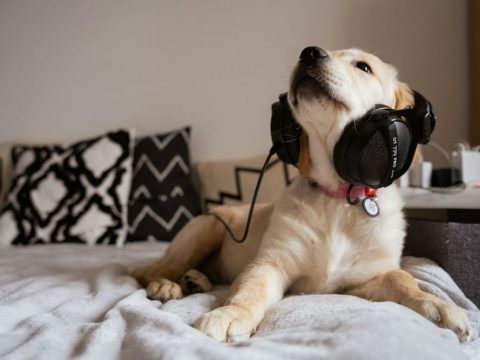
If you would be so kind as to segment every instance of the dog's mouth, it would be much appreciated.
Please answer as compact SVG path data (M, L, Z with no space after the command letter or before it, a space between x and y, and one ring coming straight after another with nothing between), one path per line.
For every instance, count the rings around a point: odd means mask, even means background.
M291 96L293 106L297 106L299 98L321 98L326 99L337 105L345 106L345 104L335 96L328 82L320 69L315 69L305 68L299 65L292 78L290 89Z

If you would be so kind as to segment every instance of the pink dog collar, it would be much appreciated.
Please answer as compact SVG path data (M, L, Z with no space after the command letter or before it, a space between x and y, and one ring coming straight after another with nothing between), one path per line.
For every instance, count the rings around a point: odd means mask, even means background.
M368 216L375 217L379 215L380 209L376 200L376 189L374 189L364 185L342 184L336 191L332 191L322 186L312 179L307 177L307 179L311 187L320 191L321 191L328 196L334 198L345 198L350 205L355 205L359 203L361 198L363 197L362 204L363 209Z
M314 180L308 177L307 179L311 187L320 191L333 198L346 198L347 196L352 199L363 197L375 197L376 193L376 189L371 188L365 185L342 184L337 190L333 191L319 184Z

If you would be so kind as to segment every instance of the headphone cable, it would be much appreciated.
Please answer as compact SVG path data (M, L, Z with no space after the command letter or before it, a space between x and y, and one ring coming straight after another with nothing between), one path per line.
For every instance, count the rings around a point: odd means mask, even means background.
M215 217L224 227L230 236L235 242L239 243L243 243L247 238L256 201L257 197L263 177L264 173L268 167L270 162L271 157L275 154L280 144L277 142L272 146L266 159L259 175L253 195L248 214L248 216L243 235L240 239L236 237L233 233L231 229L225 221L217 214L213 212L206 213Z

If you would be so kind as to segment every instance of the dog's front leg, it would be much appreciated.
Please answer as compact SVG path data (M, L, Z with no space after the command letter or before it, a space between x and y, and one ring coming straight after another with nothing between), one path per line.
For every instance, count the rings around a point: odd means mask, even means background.
M346 293L374 301L390 301L398 303L407 307L415 311L430 320L438 324L455 332L461 341L469 340L471 333L471 328L465 310L452 303L448 303L441 299L420 289L412 275L402 270L395 270L379 275L366 283L349 289Z
M289 277L282 269L282 264L264 259L258 258L243 271L233 284L228 298L224 306L216 309L204 315L196 322L195 327L206 334L220 341L230 342L247 339L254 333L256 328L263 318L266 311L270 306L281 299L287 286L289 285Z

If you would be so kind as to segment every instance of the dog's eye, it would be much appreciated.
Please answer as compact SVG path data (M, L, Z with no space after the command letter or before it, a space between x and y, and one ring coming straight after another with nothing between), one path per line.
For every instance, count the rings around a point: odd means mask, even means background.
M359 69L369 74L373 73L370 67L367 63L363 62L357 62L355 66Z

